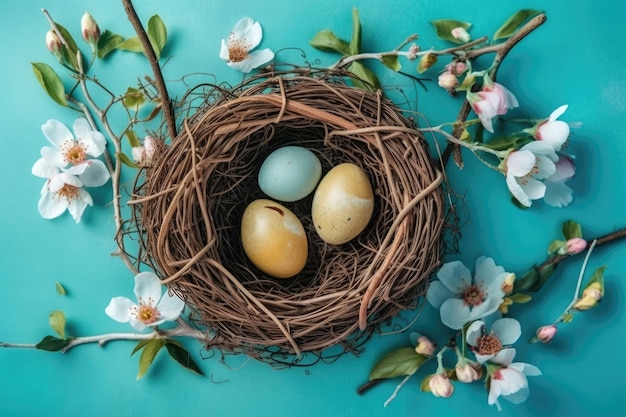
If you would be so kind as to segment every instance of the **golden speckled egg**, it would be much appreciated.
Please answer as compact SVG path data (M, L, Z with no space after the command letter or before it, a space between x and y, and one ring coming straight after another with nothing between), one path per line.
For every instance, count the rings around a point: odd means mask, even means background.
M244 251L254 265L267 274L276 278L288 278L294 276L304 268L308 253L308 245L306 233L300 221L291 211L280 204L267 199L259 199L250 203L243 213L241 225L241 237Z
M374 211L374 197L371 184L365 172L355 164L349 163L342 163L331 169L321 180L314 194L312 205L312 218L315 229L323 240L330 244L338 245L350 241L363 231L369 222Z

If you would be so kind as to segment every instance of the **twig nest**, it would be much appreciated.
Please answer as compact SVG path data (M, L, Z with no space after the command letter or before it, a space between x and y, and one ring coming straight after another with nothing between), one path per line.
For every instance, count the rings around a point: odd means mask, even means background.
M183 298L212 337L211 346L227 351L244 352L261 359L277 354L316 353L339 343L349 352L402 310L414 308L431 272L440 262L444 213L442 175L435 167L423 139L397 107L380 95L344 85L340 76L325 74L319 78L296 75L266 78L238 87L202 106L184 125L169 147L157 156L151 169L146 171L145 181L136 191L142 238L140 242L143 260L158 273L169 288ZM309 240L305 267L291 279L275 279L255 266L244 253L240 231L244 209L254 200L266 198L256 180L264 158L280 147L293 145L307 148L319 158L324 174L343 162L359 166L371 183L374 199L373 215L362 232L346 243L332 246L321 239L315 230L311 213L312 195L298 201L284 204L301 222Z

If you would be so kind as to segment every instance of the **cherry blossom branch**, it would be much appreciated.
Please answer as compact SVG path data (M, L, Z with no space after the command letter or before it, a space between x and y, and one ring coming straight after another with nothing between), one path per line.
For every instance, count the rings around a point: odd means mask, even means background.
M193 338L201 342L207 343L211 341L211 337L200 330L194 329L187 325L182 325L173 329L165 330L156 329L153 333L110 333L98 335L81 337L76 337L71 340L68 345L61 349L62 354L66 352L74 347L87 344L97 344L101 347L112 341L137 341L153 339L168 339L174 337L188 337ZM0 342L0 348L18 348L37 349L37 344L12 343Z
M172 140L177 136L176 126L172 101L169 96L158 60L147 34L144 29L133 5L131 0L122 0L123 5L129 20L135 31L141 43L153 71L155 79L155 84L161 98L163 105L162 107L167 125L169 135Z

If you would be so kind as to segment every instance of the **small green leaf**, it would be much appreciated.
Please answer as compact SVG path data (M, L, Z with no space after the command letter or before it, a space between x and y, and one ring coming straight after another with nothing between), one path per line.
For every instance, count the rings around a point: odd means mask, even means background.
M124 50L137 53L143 53L144 51L143 47L138 37L132 37L125 40L117 46L117 49Z
M158 59L162 51L165 46L167 39L167 30L165 25L161 18L157 15L153 15L148 21L148 25L147 34L156 55Z
M562 230L563 234L567 240L574 238L582 238L583 234L582 233L582 229L580 224L572 220L569 220L563 223Z
M491 140L484 145L495 150L501 150L518 149L528 143L532 141L528 136L520 135L513 135L509 136L502 136Z
M145 102L145 97L144 92L140 90L132 87L128 87L123 99L123 103L126 108L137 111Z
M413 347L403 347L389 353L381 358L375 365L369 376L370 380L377 379L386 379L401 376L405 376L414 374L424 362L426 358L425 356L417 353Z
M361 26L358 9L355 7L353 7L352 12L352 35L351 40L349 46L350 55L356 55L361 53Z
M139 341L131 353L130 357L131 356L132 356L137 352L146 346L152 339L147 339Z
M357 87L363 89L367 91L377 91L380 87L380 83L376 75L370 70L360 61L355 61L349 65L347 69L359 78L358 79L350 78L350 81Z
M117 152L115 155L117 159L125 165L130 167L133 168L139 168L139 166L130 158L123 152Z
M573 321L573 317L574 317L572 312L569 312L563 316L562 321L565 323L569 323Z
M458 27L462 27L462 28L467 30L471 27L471 23L467 22L449 19L438 19L430 22L435 28L437 36L441 39L460 44L465 43L455 38L452 34L452 30Z
M606 270L607 266L602 266L596 270L590 279L585 288L590 286L592 284L597 282L600 286L601 296L604 296L605 292L604 281L604 271Z
M540 290L544 284L548 281L555 271L558 265L559 264L553 263L543 268L538 271L538 278L529 288L529 290L535 292Z
M396 72L400 70L401 69L401 65L399 61L398 56L387 55L382 57L382 63L387 67Z
M341 39L330 30L322 30L315 35L309 42L313 47L319 50L327 52L336 52L346 56L350 54L350 48L349 43Z
M166 343L161 339L149 339L143 348L139 361L139 370L137 376L137 380L141 379L145 375L152 363L157 354L163 347Z
M49 323L52 329L63 339L65 339L65 331L66 319L65 314L61 311L56 310L49 314Z
M504 39L509 37L513 35L527 20L532 18L543 12L536 10L524 9L517 12L507 19L503 25L497 30L493 36L493 40Z
M430 381L433 376L434 375L429 375L425 377L424 377L421 382L420 385L420 391L429 393L431 392L430 385Z
M98 49L97 56L101 59L108 55L109 53L118 48L118 46L124 42L124 38L120 35L113 33L107 30L101 34L98 43Z
M129 128L125 133L126 136L131 147L137 147L141 146L141 143L137 135L133 130Z
M55 284L56 291L58 295L65 296L67 295L67 292L63 285L60 282L56 281Z
M40 84L49 96L56 102L64 107L68 106L65 95L65 89L60 78L52 68L48 64L42 63L32 63L32 67L35 75Z
M509 298L515 303L519 303L521 304L526 303L532 300L532 296L531 296L527 294L520 293L516 293L509 296Z
M79 70L78 59L77 55L78 51L77 45L73 38L67 29L63 26L55 22L56 27L64 40L67 47L64 45L62 49L62 54L64 61L76 70Z
M550 244L548 248L548 254L552 255L553 254L557 253L562 248L566 245L566 242L561 240L555 240L550 243Z
M176 361L184 367L189 370L195 373L200 375L204 375L202 371L194 361L190 354L179 342L172 340L168 339L165 346L170 356Z
M422 56L418 62L417 71L417 72L421 74L423 73L435 64L436 64L437 60L437 56L436 55L431 53L426 53L428 54L422 55Z
M43 350L53 352L59 351L66 347L72 340L72 338L65 339L61 339L53 336L48 335L43 338L40 342L35 345L36 349Z

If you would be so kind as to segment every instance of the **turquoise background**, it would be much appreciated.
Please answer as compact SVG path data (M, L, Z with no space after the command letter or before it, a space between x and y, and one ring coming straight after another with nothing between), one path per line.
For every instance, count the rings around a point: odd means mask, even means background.
M498 79L516 94L522 107L514 114L543 117L563 103L571 105L562 119L584 124L573 132L569 151L576 155L577 174L570 184L576 193L573 205L559 210L540 203L525 212L510 204L503 177L485 168L467 153L465 170L449 167L450 182L466 201L460 253L450 257L472 266L476 257L487 254L510 271L523 274L533 263L543 261L548 242L560 236L560 224L569 218L581 222L586 237L598 236L626 225L624 188L626 184L626 81L623 18L625 8L621 1L489 1L461 2L454 0L390 1L326 0L294 2L257 1L173 0L136 3L143 21L156 12L164 19L170 34L165 75L179 95L185 86L173 81L188 73L205 72L236 84L241 76L218 59L219 44L242 15L262 22L265 35L262 45L277 50L291 47L302 48L309 59L328 66L335 58L309 48L308 41L319 29L330 28L346 39L350 34L352 5L360 8L364 51L391 50L411 33L419 33L422 48L443 46L427 21L438 18L453 18L473 22L472 36L489 35L512 13L521 8L545 9L549 21L517 46L502 66ZM418 392L421 377L433 371L432 364L412 379L388 408L382 406L399 381L386 381L361 397L355 393L380 355L408 343L408 334L374 336L360 357L344 356L334 363L280 370L242 357L229 357L223 365L218 355L200 361L200 346L192 340L187 343L207 377L191 374L161 354L145 378L136 382L137 357L128 357L135 344L128 342L81 346L63 355L26 349L0 349L0 416L39 416L337 416L496 415L481 384L459 385L449 401ZM104 309L112 296L132 296L132 275L117 258L112 258L114 225L106 187L93 193L95 202L77 226L68 214L52 221L42 219L36 210L42 181L29 173L46 142L39 127L52 117L71 125L76 116L47 98L33 76L29 62L57 63L45 48L44 37L49 26L40 11L43 6L78 38L81 14L88 10L102 27L129 37L133 35L120 2L85 0L21 0L0 3L2 66L0 84L0 116L3 128L0 143L0 341L34 343L50 332L47 315L56 308L67 313L69 333L83 336L131 329L106 317ZM518 344L517 360L537 364L544 376L529 378L531 394L528 402L518 406L502 401L505 416L616 416L626 404L624 292L626 241L597 249L590 260L589 271L607 263L605 299L597 309L576 316L573 323L562 328L552 345L526 345L536 327L556 318L571 299L582 257L567 260L533 304L512 310L525 330ZM117 52L95 71L120 92L150 70L141 56ZM434 124L452 120L460 105L430 81L428 94L420 94L418 109ZM428 306L412 327L444 340L435 311ZM386 86L398 86L414 96L413 84L373 64ZM285 51L280 56L284 61L303 62L299 52ZM54 281L61 281L69 291L67 298L56 295ZM416 313L407 312L402 319L411 320Z

